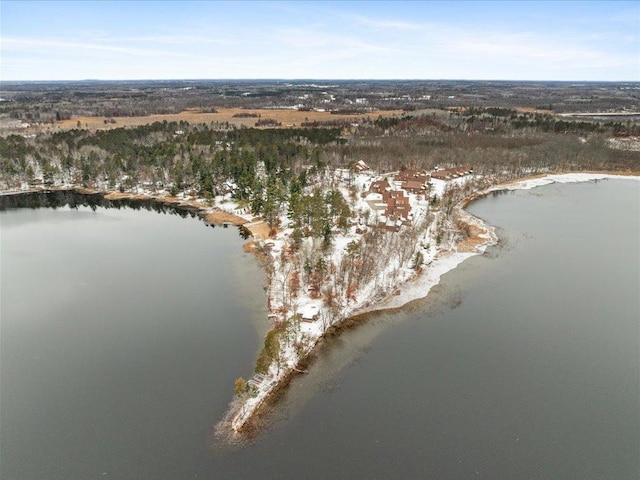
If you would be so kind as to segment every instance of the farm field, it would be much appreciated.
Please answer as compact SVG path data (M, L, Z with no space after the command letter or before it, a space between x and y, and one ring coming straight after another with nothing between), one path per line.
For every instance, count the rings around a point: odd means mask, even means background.
M187 110L177 114L171 114L125 117L118 117L114 119L116 123L110 123L109 118L100 116L79 116L66 120L59 121L54 124L55 129L67 129L76 128L79 121L82 128L87 128L91 130L100 130L116 128L126 126L138 126L153 123L159 121L177 122L184 121L191 123L227 122L239 126L253 127L258 120L270 119L281 123L283 127L295 127L304 122L311 122L316 121L320 122L336 120L352 119L355 121L359 118L376 118L381 115L386 116L400 115L403 110L394 110L374 111L364 114L351 115L343 114L333 114L329 112L309 111L302 111L290 109L254 109L232 108L221 108L215 113L202 113L196 110ZM252 114L259 115L259 117L243 117L233 116L238 114L243 115Z

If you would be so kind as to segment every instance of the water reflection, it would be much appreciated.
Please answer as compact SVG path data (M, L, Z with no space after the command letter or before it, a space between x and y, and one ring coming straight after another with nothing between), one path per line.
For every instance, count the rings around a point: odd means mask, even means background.
M90 208L94 213L97 208L114 209L129 209L138 211L145 210L165 214L176 215L182 218L198 218L203 220L203 215L197 207L179 204L168 204L158 200L147 198L131 198L127 197L116 199L106 199L102 193L84 193L73 190L51 190L53 191L31 192L0 196L0 211L18 208L29 208L33 209L46 208L56 209L66 207L77 211L80 207ZM251 235L250 231L241 226L237 228L239 236L243 239L248 239ZM222 228L227 228L229 224L223 224ZM213 228L217 225L207 224Z

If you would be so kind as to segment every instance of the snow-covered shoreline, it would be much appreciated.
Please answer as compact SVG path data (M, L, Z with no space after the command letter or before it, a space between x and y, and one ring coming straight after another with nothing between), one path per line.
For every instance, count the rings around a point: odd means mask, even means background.
M407 281L400 295L391 297L379 303L357 313L363 313L371 311L400 308L415 300L425 298L433 287L438 285L442 276L457 267L467 259L485 252L487 248L496 244L499 240L495 233L494 227L489 225L466 211L462 210L466 216L465 221L474 223L484 231L485 241L478 246L476 251L469 252L445 251L430 264L420 277ZM529 190L541 186L549 185L555 183L576 183L609 179L623 179L640 181L640 176L590 173L566 173L564 174L554 174L495 185L475 195L469 200L462 201L466 204L470 203L483 197L492 192L507 190Z
M604 173L576 172L574 173L550 174L538 177L532 177L494 186L487 189L486 193L502 190L526 190L541 186L548 185L554 183L575 183L592 181L610 179L626 179L640 181L640 176L636 175L624 175Z
M623 179L640 181L640 175L620 175L604 173L564 173L531 177L494 185L472 193L463 199L454 207L459 219L463 222L474 227L475 242L465 246L450 242L444 242L439 246L425 249L426 265L418 272L404 268L400 265L394 273L398 289L392 293L388 292L384 298L379 298L376 291L371 288L361 290L356 301L348 303L328 325L318 321L313 324L302 324L300 330L309 339L303 356L296 355L289 347L288 357L293 363L275 372L270 372L265 382L260 384L253 396L235 399L228 414L221 423L222 429L227 435L243 431L264 403L277 391L285 387L292 376L297 374L296 370L309 354L314 351L328 330L327 326L338 327L354 315L375 311L400 308L413 301L426 297L434 286L438 285L442 276L458 266L470 257L484 253L488 247L498 242L494 228L466 211L464 207L476 199L481 198L495 191L529 189L554 183L566 183L583 182L610 179ZM198 209L207 214L213 213L216 209L194 200L164 198L160 195L149 195L144 197L159 202ZM437 245L435 229L429 229L425 235L418 240L433 245ZM133 198L135 194L116 194L106 191L92 191L106 196L111 195L124 198ZM237 216L238 224L249 221L250 216ZM346 235L341 241L341 249L352 238ZM283 243L275 238L276 249L282 249ZM274 276L271 283L282 280Z
M498 240L492 227L486 225L486 240L482 244L478 246L476 251L442 251L423 271L418 277L407 280L402 286L400 294L396 296L390 296L378 304L375 304L354 313L364 313L375 311L400 308L413 301L424 298L428 295L432 288L439 284L441 277L461 264L469 258L484 253L487 247L491 246L496 244Z
M17 197L35 194L60 193L68 193L80 195L97 195L108 201L128 201L132 202L147 201L173 208L177 210L194 211L206 224L245 226L251 226L252 217L233 208L223 209L216 205L212 205L202 198L172 197L166 192L156 192L140 189L135 192L128 191L122 192L113 189L91 188L71 184L62 186L48 187L44 186L21 190L0 191L0 197Z
M464 206L495 191L529 189L554 183L573 183L609 179L624 179L640 181L640 176L621 175L602 173L566 173L562 174L550 174L497 184L472 194L461 201L455 208L465 223L473 225L480 233L475 234L479 242L472 248L458 250L456 244L442 245L429 263L419 274L399 280L399 294L387 296L378 302L375 298L363 298L350 308L346 308L332 326L338 326L355 315L375 311L400 308L415 300L425 298L434 286L438 285L442 276L458 266L470 257L484 253L489 246L495 245L498 241L494 228L466 211ZM294 366L293 371L283 372L267 384L266 388L260 389L255 396L242 400L242 408L233 409L223 423L234 432L241 432L273 392L279 390L284 382L288 382L297 372ZM325 334L326 330L319 333L312 343L307 354L314 350ZM435 241L432 231L430 239Z

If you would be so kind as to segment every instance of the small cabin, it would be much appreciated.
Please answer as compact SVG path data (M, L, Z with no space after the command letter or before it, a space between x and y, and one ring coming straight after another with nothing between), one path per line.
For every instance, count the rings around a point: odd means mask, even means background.
M314 303L305 306L297 312L300 316L303 322L312 323L318 320L319 316L320 304L318 303Z

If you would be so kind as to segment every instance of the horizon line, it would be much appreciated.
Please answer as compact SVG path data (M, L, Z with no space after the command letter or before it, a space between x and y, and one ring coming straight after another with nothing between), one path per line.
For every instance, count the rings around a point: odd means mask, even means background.
M296 82L305 81L323 82L334 81L342 82L347 81L378 82L435 82L440 81L455 82L518 82L523 83L546 82L569 83L640 83L640 79L636 80L596 80L574 79L569 80L549 79L506 79L494 78L490 79L456 78L337 78L324 78L302 77L296 78L274 77L240 77L218 78L179 78L133 78L111 79L92 78L78 79L16 79L10 80L0 79L0 84L13 83L40 83L93 82L202 82L213 81L217 82L232 81L259 81L263 82L268 81Z

